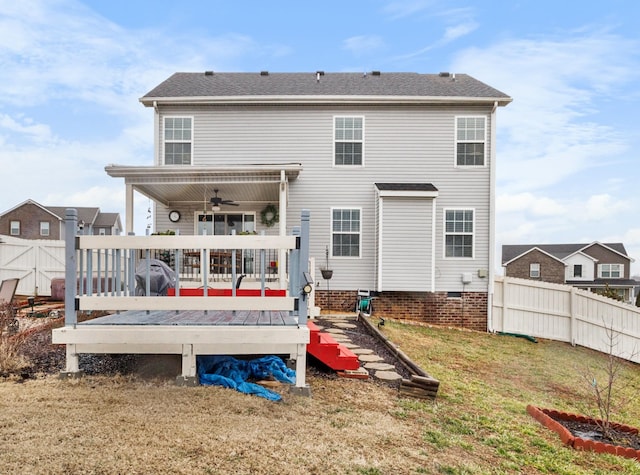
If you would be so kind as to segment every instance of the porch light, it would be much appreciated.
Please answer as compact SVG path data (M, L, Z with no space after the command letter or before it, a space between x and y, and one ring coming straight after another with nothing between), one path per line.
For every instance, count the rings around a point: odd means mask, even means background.
M211 208L213 212L215 212L220 211L220 207L218 206L214 206L216 205L212 206L212 208Z

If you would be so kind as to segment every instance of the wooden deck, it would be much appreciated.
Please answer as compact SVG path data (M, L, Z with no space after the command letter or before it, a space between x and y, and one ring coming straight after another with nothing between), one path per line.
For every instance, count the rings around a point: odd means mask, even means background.
M182 373L176 380L181 384L197 384L196 359L198 355L283 355L295 362L296 382L293 390L301 394L310 393L305 381L306 347L310 340L310 332L307 325L308 305L303 283L313 283L309 275L309 212L302 210L301 223L294 236L249 235L233 236L75 236L77 228L77 211L68 209L65 216L66 243L65 248L65 326L52 330L52 343L66 345L66 367L63 376L70 377L80 374L79 355L85 353L120 354L176 354L182 357ZM277 289L267 289L267 265L262 263L258 289L212 289L204 276L200 289L184 288L178 278L171 282L171 296L156 295L152 289L150 252L155 249L188 252L196 248L203 257L220 250L230 250L232 261L249 250L260 256L260 262L265 263L268 252L283 255L281 262L289 262L288 285ZM109 311L110 315L82 322L78 322L78 311ZM136 276L138 264L146 260L146 282L139 282ZM173 273L179 277L179 259L175 259ZM231 282L239 282L233 265ZM109 291L104 290L101 281L112 283Z
M126 311L86 321L78 324L78 326L105 325L159 325L192 326L196 325L207 326L297 326L298 320L287 311L200 311L196 310L186 311L158 310L154 311Z

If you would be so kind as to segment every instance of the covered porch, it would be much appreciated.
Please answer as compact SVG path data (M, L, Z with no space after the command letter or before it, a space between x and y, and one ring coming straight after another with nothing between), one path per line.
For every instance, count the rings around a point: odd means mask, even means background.
M288 196L289 183L297 178L302 169L300 163L278 163L261 165L189 166L134 166L110 165L104 168L108 175L115 178L125 178L126 213L125 226L128 233L135 229L134 216L134 191L154 201L154 226L156 231L170 230L180 235L218 235L259 233L286 235ZM186 279L191 276L198 281L205 275L214 280L230 279L230 255L228 250L220 250L219 255L211 254L208 261L203 260L195 248L189 252L185 251L181 272ZM267 256L269 278L277 280L281 287L286 285L284 278L286 271L286 254L281 251L274 255ZM247 275L247 282L254 280L259 271L254 264L257 256L250 254L238 256L238 272ZM272 219L267 225L258 224L262 213L268 206L277 210L279 220ZM223 201L219 205L210 201L215 195ZM241 223L232 226L232 219ZM253 221L245 223L242 218Z

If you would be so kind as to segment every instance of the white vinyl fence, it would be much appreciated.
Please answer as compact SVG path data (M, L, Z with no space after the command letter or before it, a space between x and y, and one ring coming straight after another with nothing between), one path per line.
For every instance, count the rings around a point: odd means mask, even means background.
M496 277L493 304L492 330L499 332L524 335L567 342L607 353L611 350L616 356L636 362L640 362L640 308L570 286L506 277Z
M50 240L28 240L0 234L0 281L9 278L20 278L19 284L16 293L20 295L30 295L51 296L51 280L55 278L64 278L65 273L64 264L65 254L64 241Z

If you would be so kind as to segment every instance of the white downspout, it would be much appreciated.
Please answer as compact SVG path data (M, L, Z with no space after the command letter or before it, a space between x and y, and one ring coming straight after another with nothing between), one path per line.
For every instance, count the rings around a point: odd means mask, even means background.
M495 205L496 169L495 156L496 158L496 110L499 102L495 101L490 115L491 131L490 176L490 191L489 214L489 261L487 307L487 332L493 332L493 304L495 281L495 247L496 243L495 232L496 234L495 225L496 218Z

